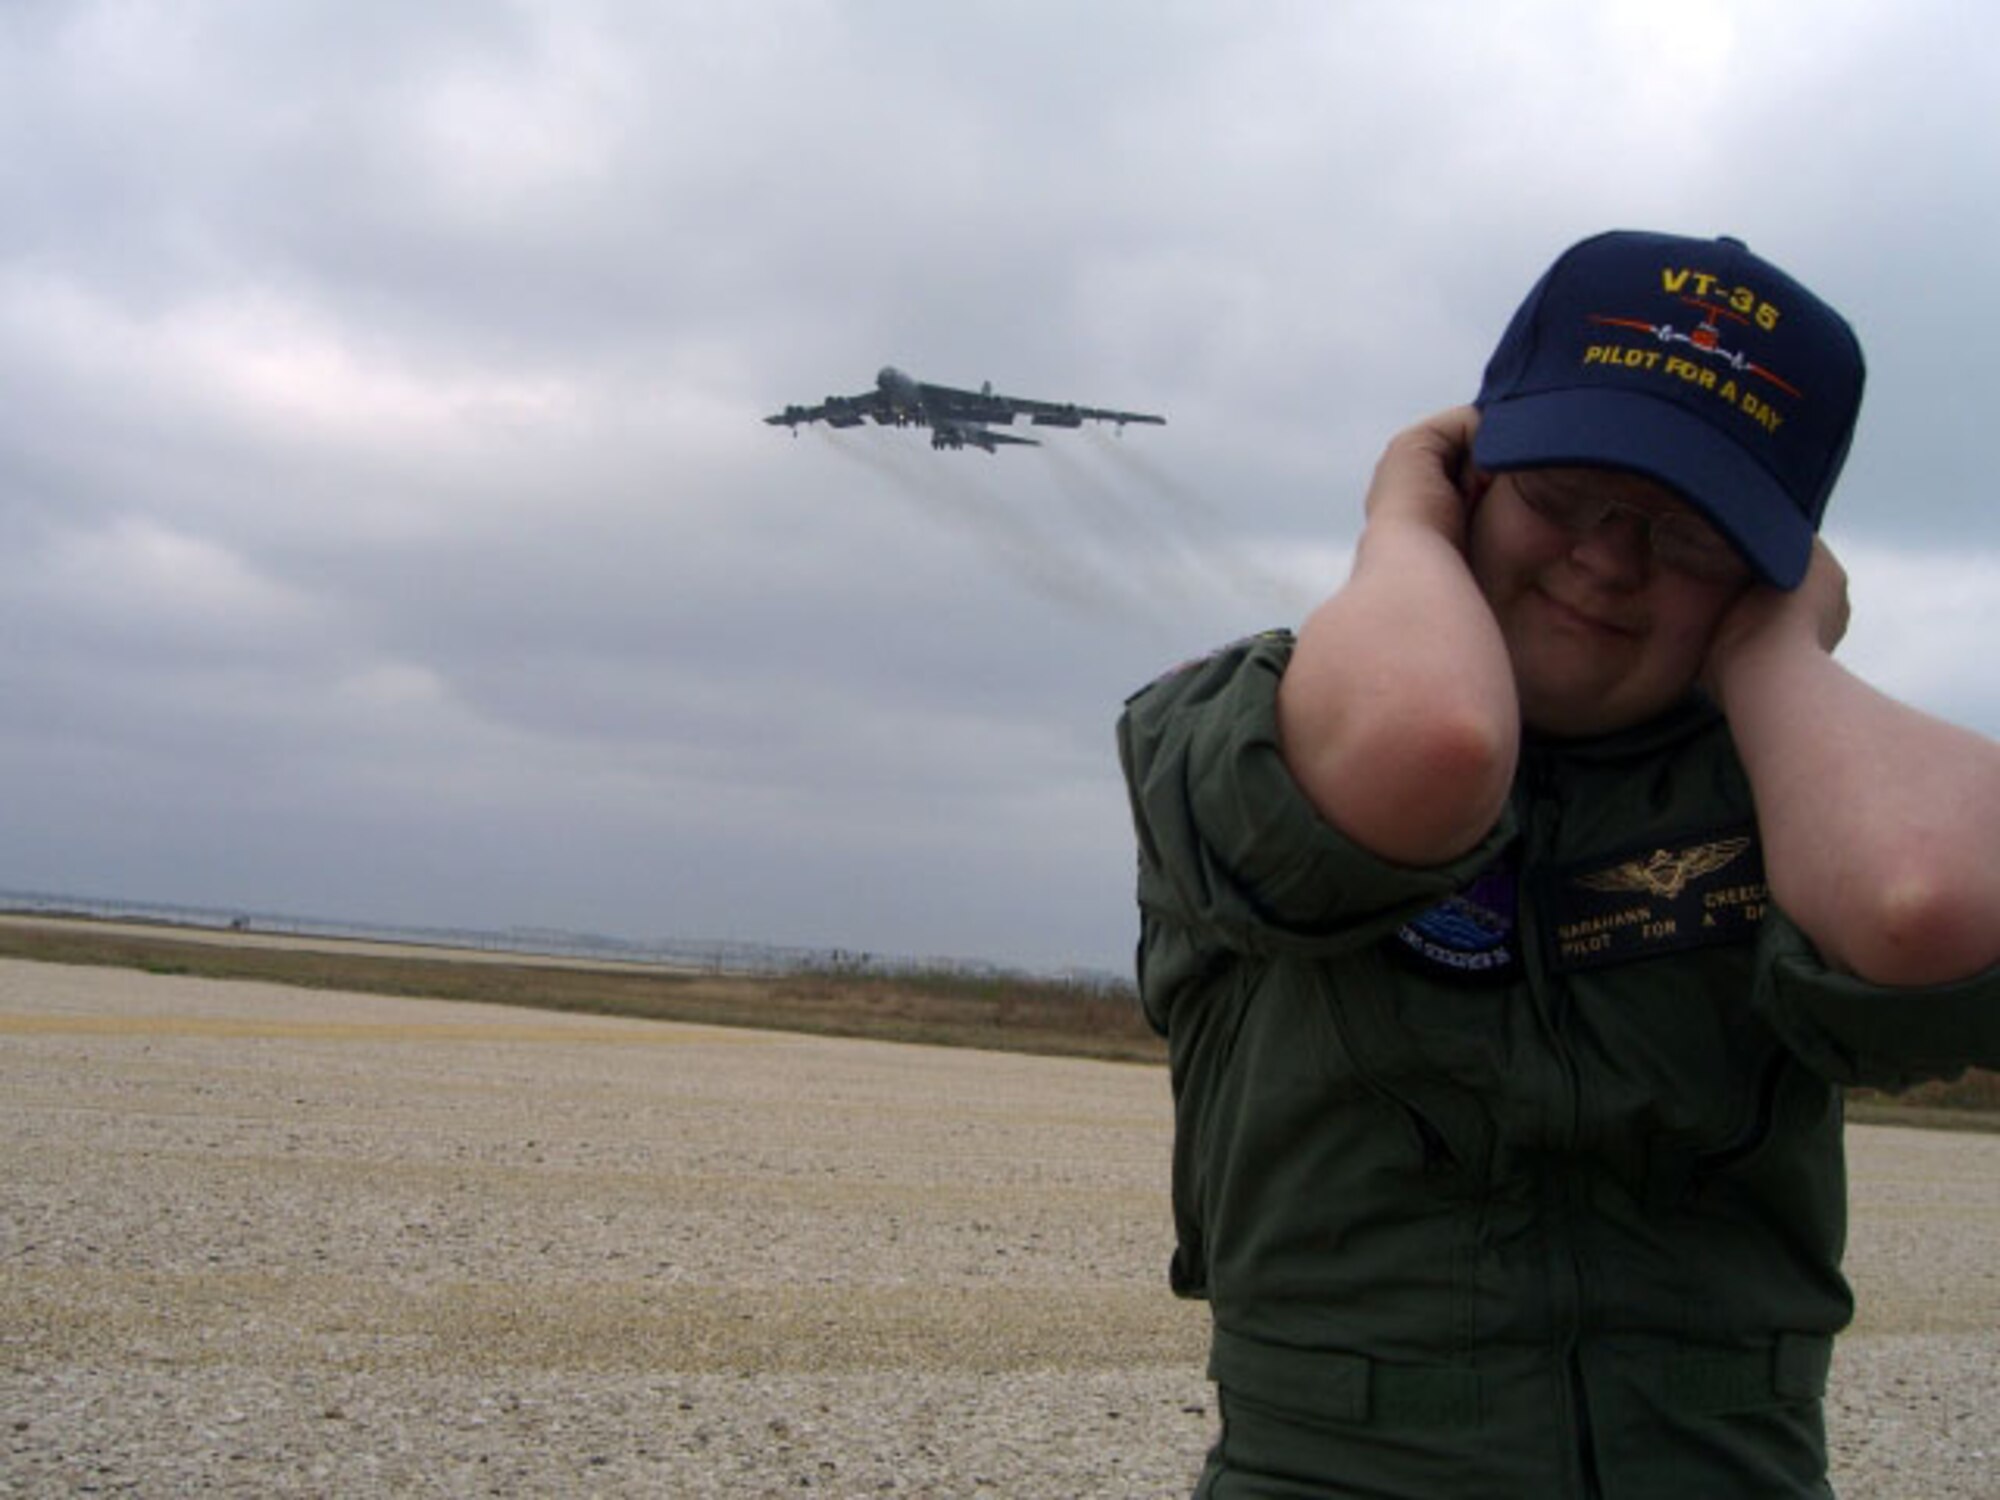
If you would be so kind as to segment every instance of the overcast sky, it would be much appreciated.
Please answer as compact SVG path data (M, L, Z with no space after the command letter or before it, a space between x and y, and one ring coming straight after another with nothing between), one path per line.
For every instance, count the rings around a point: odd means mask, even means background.
M1301 614L1342 578L1373 459L1398 427L1471 395L1488 351L1525 288L1568 242L1609 226L1742 236L1849 314L1869 351L1871 395L1827 532L1852 574L1857 614L1843 656L1885 689L1988 734L2000 732L2000 509L1992 501L2000 227L2000 15L1981 3L1277 3L757 4L5 0L0 29L0 886L384 922L763 941L1051 967L1123 968L1134 936L1131 838L1111 733L1121 699L1177 660ZM1052 434L1042 449L934 454L916 432L784 433L762 414L866 387L886 361L934 381L1167 414L1167 427Z

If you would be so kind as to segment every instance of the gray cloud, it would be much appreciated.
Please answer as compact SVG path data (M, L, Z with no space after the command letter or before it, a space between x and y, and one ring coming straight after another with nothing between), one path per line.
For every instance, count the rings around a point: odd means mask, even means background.
M1952 5L1599 7L1550 1L1490 8L1277 4L1248 19L1197 5L1009 6L920 13L905 5L12 5L0 25L0 630L0 774L17 793L0 818L0 883L374 919L752 939L1113 967L1130 947L1130 852L1109 733L1121 697L1173 661L1247 630L1292 622L1341 575L1374 454L1411 417L1465 397L1515 298L1563 243L1612 223L1741 234L1841 304L1868 341L1873 391L1835 527L1857 582L1852 658L1886 687L1992 733L2000 715L1969 619L2000 558L1976 424L1989 395L1993 49L1969 43L1986 21ZM782 403L859 389L889 360L943 381L1168 412L1166 429L1053 435L1042 451L938 456L910 432L783 435L756 420Z

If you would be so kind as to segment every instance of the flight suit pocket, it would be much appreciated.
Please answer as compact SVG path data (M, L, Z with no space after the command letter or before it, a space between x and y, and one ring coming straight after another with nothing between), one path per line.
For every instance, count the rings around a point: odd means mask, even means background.
M1489 1168L1495 1132L1490 1102L1502 1086L1503 1058L1500 1011L1507 1001L1501 989L1432 990L1409 996L1399 994L1397 970L1379 961L1357 964L1352 983L1324 982L1325 1010L1349 1069L1379 1098L1393 1104L1406 1125L1415 1161L1429 1177L1451 1171L1482 1177Z

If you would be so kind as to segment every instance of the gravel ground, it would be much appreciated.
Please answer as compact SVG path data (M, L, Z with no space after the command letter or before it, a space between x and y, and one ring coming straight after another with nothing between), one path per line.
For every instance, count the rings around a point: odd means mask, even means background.
M1186 1496L1212 1430L1204 1312L1167 1295L1169 1106L1159 1069L645 1023L0 960L0 1495L567 1496ZM1838 1352L1830 1415L1843 1497L2000 1497L2000 1137L1857 1128L1851 1132L1855 1224L1849 1260L1863 1312Z

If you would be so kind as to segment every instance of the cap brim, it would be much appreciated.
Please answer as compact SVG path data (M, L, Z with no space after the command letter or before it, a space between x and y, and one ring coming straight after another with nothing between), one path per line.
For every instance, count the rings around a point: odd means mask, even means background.
M1793 589L1804 578L1815 532L1776 479L1708 423L1668 401L1617 390L1568 389L1506 399L1484 406L1473 444L1474 462L1491 471L1554 465L1608 466L1642 474L1674 489L1726 535L1765 580L1781 589Z

